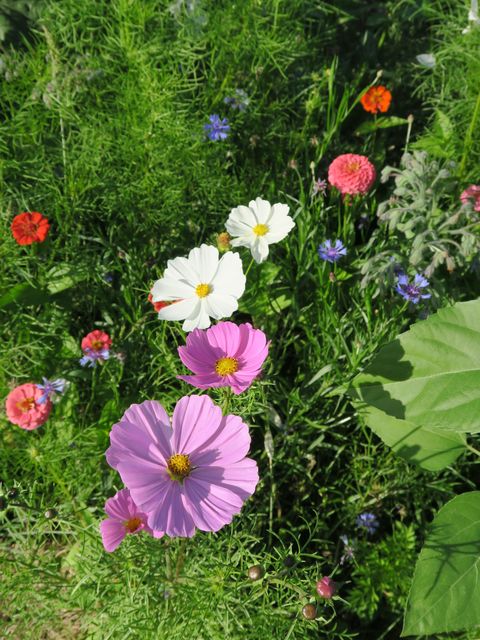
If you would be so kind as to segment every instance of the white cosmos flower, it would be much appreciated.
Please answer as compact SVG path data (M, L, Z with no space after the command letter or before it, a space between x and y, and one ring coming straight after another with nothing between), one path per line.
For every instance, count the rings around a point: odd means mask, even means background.
M183 329L189 331L210 327L210 318L219 319L231 316L238 307L238 300L244 292L246 279L242 267L240 256L233 252L228 252L219 259L219 253L216 247L203 244L198 248L191 249L188 258L180 257L168 261L163 277L155 282L152 289L152 302L169 301L173 303L161 309L158 314L159 319L170 320L184 320Z
M289 205L278 203L272 205L267 201L257 197L256 200L250 202L248 207L241 205L231 210L226 226L228 232L232 237L231 243L232 247L244 246L250 248L253 258L257 263L261 263L267 258L269 251L269 245L278 242L286 237L290 230L296 225L289 215Z

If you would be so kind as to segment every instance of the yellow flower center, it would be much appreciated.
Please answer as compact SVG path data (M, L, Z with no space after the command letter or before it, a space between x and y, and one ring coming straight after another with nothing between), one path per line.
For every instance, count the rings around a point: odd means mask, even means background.
M347 171L350 173L355 173L360 169L360 165L358 161L353 161L349 163L347 167Z
M238 369L238 361L234 358L227 357L218 359L215 365L215 370L218 375L222 376L226 376L235 373Z
M269 231L269 227L267 225L263 224L258 224L253 228L253 232L258 236L263 236Z
M124 525L128 533L134 533L143 523L140 517L135 517L128 520L124 523Z
M16 407L22 411L24 413L26 413L35 407L35 401L33 397L28 397L16 403Z
M208 284L199 284L196 288L196 293L199 298L203 298L207 296L211 291L212 290L210 285Z
M91 343L91 348L96 351L98 351L102 350L103 346L103 345L102 341L98 340L93 340Z
M184 454L174 454L168 459L167 464L169 474L172 479L181 482L190 474L192 467L188 455Z

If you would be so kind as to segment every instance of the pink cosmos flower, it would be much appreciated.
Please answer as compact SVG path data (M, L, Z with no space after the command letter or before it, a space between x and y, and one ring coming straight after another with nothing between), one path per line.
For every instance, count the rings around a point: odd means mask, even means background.
M100 530L104 547L107 552L113 552L120 544L127 534L136 534L143 530L157 538L164 536L163 532L153 531L148 527L147 520L147 515L138 509L131 497L128 489L122 489L113 497L107 500L105 506L105 512L109 517L101 522L100 526Z
M261 367L267 356L269 344L263 331L253 328L251 324L247 323L238 326L232 322L226 321L213 326L206 330L195 330L187 336L186 346L177 348L181 361L197 375L181 375L177 377L200 389L204 389L230 386L235 394L240 394L248 388L261 371Z
M148 525L154 530L163 531L170 536L192 537L197 528L204 531L217 531L231 522L234 515L239 513L245 500L252 495L258 482L258 469L255 461L246 457L251 442L248 428L237 415L223 416L220 408L207 396L188 396L182 398L175 407L171 425L168 415L157 401L148 401L129 407L119 423L113 426L110 435L111 445L106 453L107 462L118 471L138 508L148 515Z
M365 156L354 154L344 154L337 157L330 165L328 171L328 179L329 183L338 189L342 195L351 194L349 195L366 194L372 186L376 178L376 171L374 166Z
M26 430L33 430L45 423L48 418L52 408L52 404L50 400L39 402L43 397L43 391L32 383L26 383L17 387L10 392L6 399L6 413L8 418L12 423L17 425Z
M460 196L460 199L463 204L472 203L473 207L475 211L480 212L480 185L472 185L465 189Z

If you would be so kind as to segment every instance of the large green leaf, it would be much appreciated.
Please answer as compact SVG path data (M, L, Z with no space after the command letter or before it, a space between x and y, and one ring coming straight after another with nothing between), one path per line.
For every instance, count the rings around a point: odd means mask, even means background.
M353 384L358 398L367 405L375 408L394 418L406 421L424 429L434 430L438 429L462 432L480 432L480 299L462 303L441 310L427 319L413 325L411 329L383 348L364 372L355 378Z
M12 304L31 305L43 304L49 297L48 292L40 288L35 287L26 283L22 283L14 286L4 293L0 295L0 309L12 305Z
M463 494L453 499L440 510L433 522L431 531L420 554L416 567L407 605L402 636L435 634L473 628L480 625L480 492L476 491Z
M372 407L368 407L363 412L363 416L369 427L389 446L400 456L408 461L412 462L429 471L438 471L453 463L465 450L465 436L459 433L436 430L431 430L419 427L409 422L392 417Z

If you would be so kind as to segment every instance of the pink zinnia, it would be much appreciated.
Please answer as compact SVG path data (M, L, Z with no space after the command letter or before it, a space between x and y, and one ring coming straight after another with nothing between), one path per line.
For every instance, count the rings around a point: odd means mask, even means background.
M461 203L465 204L472 203L473 207L475 211L480 212L480 185L472 185L465 189L460 196Z
M86 335L82 340L81 345L82 351L87 352L87 351L100 352L105 350L109 350L112 344L112 341L108 334L100 330L94 330Z
M181 375L177 377L201 389L230 386L235 394L239 394L248 388L261 371L261 367L267 356L269 344L263 331L253 328L251 324L247 323L239 325L226 321L213 326L206 330L196 329L187 336L186 346L177 348L182 361L195 375Z
M328 179L329 183L338 189L342 195L351 194L349 195L366 194L376 180L376 171L374 166L367 157L355 154L344 154L337 157L330 165L328 171Z
M138 508L148 515L148 525L154 530L163 531L170 536L192 537L197 528L204 531L217 531L231 522L234 515L239 513L245 500L253 494L258 481L257 462L246 457L251 442L248 428L237 415L223 416L220 408L207 396L188 396L181 399L175 407L171 425L168 415L158 401L148 401L129 407L119 423L113 426L110 435L111 445L106 453L108 463L118 471Z
M43 397L43 391L32 383L27 383L17 387L10 392L6 399L6 411L8 419L13 423L27 430L33 430L45 423L48 418L52 408L52 402L47 398L44 402L39 402Z
M100 526L100 530L104 547L107 552L113 552L120 544L127 534L136 534L143 530L157 538L163 537L163 532L154 531L148 527L147 520L147 515L138 509L131 497L128 489L122 489L113 497L107 500L105 506L105 512L109 517L101 522Z

